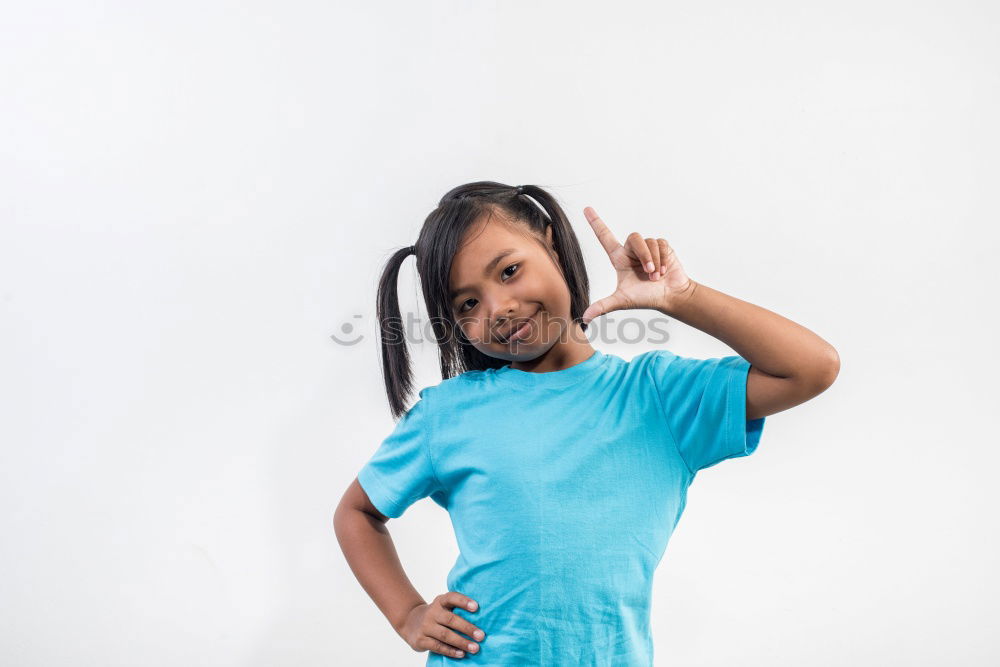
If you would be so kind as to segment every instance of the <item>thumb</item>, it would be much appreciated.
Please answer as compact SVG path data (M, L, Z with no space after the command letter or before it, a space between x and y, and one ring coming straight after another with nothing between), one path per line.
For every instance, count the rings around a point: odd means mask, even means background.
M581 317L582 321L587 324L595 318L619 308L617 298L613 295L598 300L590 305L584 312Z

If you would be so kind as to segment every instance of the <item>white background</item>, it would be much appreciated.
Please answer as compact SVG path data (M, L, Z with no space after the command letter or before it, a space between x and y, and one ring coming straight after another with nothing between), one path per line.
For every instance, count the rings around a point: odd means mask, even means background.
M693 279L791 318L834 344L843 363L836 385L809 403L769 417L758 452L701 473L656 575L652 615L657 666L991 665L998 662L998 559L996 289L1000 10L991 2L866 2L388 2L3 3L0 114L0 363L0 664L23 666L422 665L355 581L334 537L332 511L357 471L393 427L382 386L374 321L376 280L390 253L415 241L423 219L446 190L474 179L543 185L562 201L584 248L596 300L614 287L614 274L581 211L593 205L614 232L668 238ZM426 498L388 524L407 572L426 599L441 593L457 550L447 513ZM698 358L730 354L728 346L673 320L668 349ZM419 386L440 382L434 346L415 348ZM404 310L419 307L412 258L400 279ZM626 359L655 346L594 343ZM362 342L342 347L329 338L348 323Z

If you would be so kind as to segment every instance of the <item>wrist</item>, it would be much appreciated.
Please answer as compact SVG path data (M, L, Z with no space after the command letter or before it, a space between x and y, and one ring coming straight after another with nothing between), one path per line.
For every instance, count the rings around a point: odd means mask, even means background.
M669 297L665 297L657 309L665 315L672 316L686 304L691 301L698 288L699 283L690 278L688 285L684 288L676 292L672 293Z
M405 608L403 612L398 615L391 623L397 634L405 639L405 632L406 624L412 611L418 607L427 604L423 599L409 603Z

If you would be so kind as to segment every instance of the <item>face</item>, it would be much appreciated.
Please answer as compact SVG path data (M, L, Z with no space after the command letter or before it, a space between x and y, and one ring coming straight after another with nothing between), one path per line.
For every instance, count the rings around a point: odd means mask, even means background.
M515 362L535 359L569 337L569 329L576 325L571 321L569 290L552 249L551 228L547 229L545 243L525 229L521 231L495 214L470 228L453 260L449 278L452 314L465 336L474 347L486 355ZM508 338L524 324L528 325L516 338Z

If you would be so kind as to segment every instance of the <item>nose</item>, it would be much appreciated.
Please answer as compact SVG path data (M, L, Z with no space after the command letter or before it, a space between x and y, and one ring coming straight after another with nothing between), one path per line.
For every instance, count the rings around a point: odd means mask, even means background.
M499 294L495 296L487 297L492 300L487 303L490 320L488 324L491 330L495 330L498 326L502 326L503 322L507 320L517 312L517 301L508 295Z

